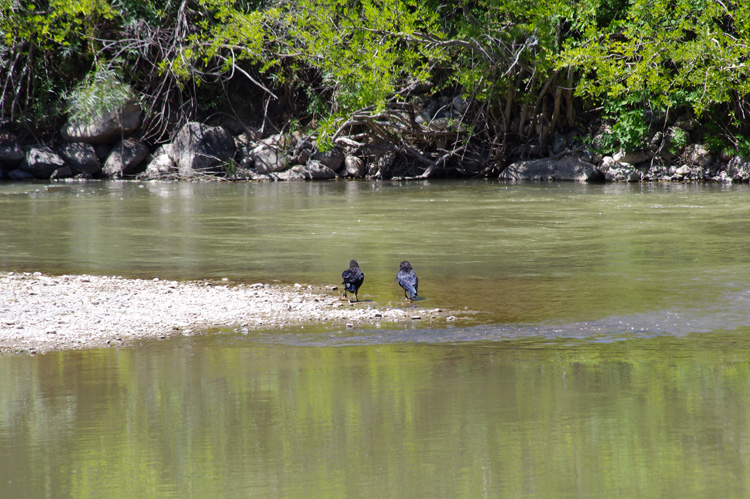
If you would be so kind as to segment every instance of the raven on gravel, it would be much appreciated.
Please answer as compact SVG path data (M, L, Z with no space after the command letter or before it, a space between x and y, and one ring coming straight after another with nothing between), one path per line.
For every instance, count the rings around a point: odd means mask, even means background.
M342 272L343 284L345 288L344 295L346 298L348 292L354 293L356 301L359 301L357 295L358 291L364 280L364 274L361 270L356 260L351 260L349 268Z
M413 300L418 297L417 289L418 287L418 280L417 275L408 261L402 261L400 265L400 269L397 275L397 279L398 283L404 290L405 297Z

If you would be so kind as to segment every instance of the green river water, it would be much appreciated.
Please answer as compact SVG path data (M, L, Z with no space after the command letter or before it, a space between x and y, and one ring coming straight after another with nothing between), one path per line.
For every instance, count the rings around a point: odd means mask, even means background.
M366 276L358 307L386 305L471 311L469 317L439 328L416 322L399 329L340 330L327 325L243 334L226 329L126 348L0 357L0 497L680 497L749 497L750 485L750 190L747 186L661 185L507 184L477 181L447 181L430 183L364 182L249 184L120 183L0 184L0 271L32 271L251 282L337 284L350 259L357 258ZM399 261L409 259L419 275L422 300L407 306L395 281Z

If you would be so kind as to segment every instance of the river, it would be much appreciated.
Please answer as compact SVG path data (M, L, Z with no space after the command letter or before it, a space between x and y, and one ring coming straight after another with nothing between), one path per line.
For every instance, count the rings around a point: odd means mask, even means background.
M461 310L467 317L439 329L422 326L341 330L323 326L244 334L229 330L140 344L131 348L66 352L0 358L0 497L665 497L705 496L746 497L750 486L750 187L721 185L586 185L566 183L508 184L485 181L224 184L108 182L48 184L0 184L0 270L81 273L179 279L227 278L239 282L337 284L350 259L357 259L366 275L359 304ZM409 259L420 277L420 301L408 305L394 280L400 260Z

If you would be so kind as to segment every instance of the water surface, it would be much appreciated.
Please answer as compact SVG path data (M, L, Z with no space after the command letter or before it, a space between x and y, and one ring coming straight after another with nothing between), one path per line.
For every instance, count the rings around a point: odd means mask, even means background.
M220 330L127 348L0 358L0 497L675 497L698 496L747 497L750 493L750 270L750 191L747 186L522 184L453 181L432 183L364 182L253 184L110 183L0 184L0 270L106 274L132 277L337 284L351 257L358 260L366 275L359 306L388 305L473 311L468 319L435 330L416 322L400 329L342 330L319 326L253 333ZM394 279L400 260L408 259L419 274L421 301L407 305Z

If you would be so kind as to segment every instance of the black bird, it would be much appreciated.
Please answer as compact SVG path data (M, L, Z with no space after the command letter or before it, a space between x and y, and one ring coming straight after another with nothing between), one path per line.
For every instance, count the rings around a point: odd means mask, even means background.
M397 279L398 283L404 290L405 297L413 300L418 297L418 280L417 275L408 261L402 261L400 264L400 269L397 275Z
M356 260L351 260L349 268L342 272L343 283L345 287L344 296L347 297L346 293L349 292L354 293L356 301L359 301L357 295L358 291L364 280L364 274L359 267Z

